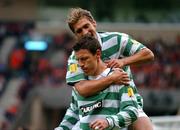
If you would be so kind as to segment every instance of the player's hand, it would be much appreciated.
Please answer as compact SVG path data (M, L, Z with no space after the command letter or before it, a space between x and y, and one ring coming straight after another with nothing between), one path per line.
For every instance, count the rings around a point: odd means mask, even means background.
M121 84L125 85L129 85L129 81L130 81L128 74L121 69L117 68L112 69L114 70L112 74L108 76L112 76L111 77L113 81L113 85L114 84L123 85Z
M122 68L124 65L124 60L122 59L112 59L104 61L106 63L107 67L112 68Z
M90 128L93 130L104 130L109 127L109 124L107 120L105 119L98 119L96 120L91 123L90 124Z

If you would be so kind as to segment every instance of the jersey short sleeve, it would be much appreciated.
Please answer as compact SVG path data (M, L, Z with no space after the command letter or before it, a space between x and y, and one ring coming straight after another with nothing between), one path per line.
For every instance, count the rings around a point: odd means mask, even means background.
M80 67L79 68L78 63L75 57L75 55L73 51L68 60L67 70L66 77L66 83L69 85L73 85L78 82L82 80L86 80L84 73Z
M116 32L105 32L103 33L99 33L99 36L101 40L102 44L102 56L103 60L105 59L118 58L116 59L129 56L133 55L141 50L142 49L147 47L143 45L143 44L131 38L128 34Z
M129 56L133 55L139 51L144 48L146 48L146 46L145 46L141 43L133 39L129 36L123 36L122 34L120 46L121 50L118 50L122 53L120 54L124 56Z

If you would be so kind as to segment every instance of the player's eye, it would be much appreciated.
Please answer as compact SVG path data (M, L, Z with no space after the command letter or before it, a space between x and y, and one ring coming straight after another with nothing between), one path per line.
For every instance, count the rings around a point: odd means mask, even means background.
M78 34L82 32L82 29L78 29L77 31L76 29L76 33L78 33Z
M87 57L85 57L80 59L82 60L80 61L84 61L88 59Z
M89 28L89 25L87 23L84 27L85 29Z

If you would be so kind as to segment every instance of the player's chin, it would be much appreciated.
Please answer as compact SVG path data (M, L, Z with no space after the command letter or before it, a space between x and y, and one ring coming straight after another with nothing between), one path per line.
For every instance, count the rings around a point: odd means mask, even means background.
M86 74L84 75L93 76L92 72L90 72L87 70L83 72Z
M82 36L86 36L95 37L94 34L90 33L88 33Z
M87 69L83 69L83 71L87 76L89 74Z

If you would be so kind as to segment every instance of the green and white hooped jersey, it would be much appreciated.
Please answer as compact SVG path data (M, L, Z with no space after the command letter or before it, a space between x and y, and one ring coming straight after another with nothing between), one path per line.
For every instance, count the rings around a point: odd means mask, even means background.
M86 98L83 97L79 95L76 91L76 90L73 91L74 103L76 104L79 111L79 115L80 127L81 130L90 130L89 124L96 119L103 119L101 118L107 119L112 121L110 127L108 128L114 130L118 129L119 130L121 128L126 127L136 120L138 115L138 106L136 97L134 94L133 88L129 86L129 87L122 85L112 85L106 89L102 91L96 95ZM89 76L88 79L91 80L98 79L102 77L106 77L110 72L111 70L112 69L108 68L102 74L95 78L96 77Z
M130 56L136 53L143 48L145 48L146 47L142 44L133 39L128 35L123 33L113 32L103 32L101 33L97 33L98 39L102 47L102 58L103 60L112 59L117 59L125 57ZM81 69L78 65L74 52L72 52L72 53L68 60L68 67L66 75L66 81L69 85L73 85L73 84L82 80L86 80L86 77ZM135 84L134 83L131 71L129 66L126 66L122 69L124 69L124 71L128 73L131 80L130 83L130 85L136 88ZM139 105L142 106L142 97L138 94L137 93L138 102L139 100Z
M107 119L110 126L106 129L109 130L118 130L129 125L138 118L138 108L137 99L135 95L136 91L133 91L134 88L130 86L118 85L111 85L111 86L104 90L99 93L98 94L88 98L85 98L79 95L75 89L73 89L72 94L72 98L70 106L67 111L64 117L62 122L60 124L55 130L91 130L89 127L89 123L90 123L96 119L102 118ZM102 73L96 77L89 76L88 79L91 80L95 79L95 80L100 78L105 77L110 74L113 73L110 68L108 68Z

